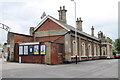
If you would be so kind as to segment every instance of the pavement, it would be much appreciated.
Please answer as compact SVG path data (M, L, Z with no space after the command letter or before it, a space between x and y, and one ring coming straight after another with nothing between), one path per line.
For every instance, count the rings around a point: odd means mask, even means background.
M2 77L2 58L0 58L0 80Z
M107 60L107 59L105 60L96 60L80 62L77 64L73 63L69 64L51 65L42 64L22 63L9 62L5 62L4 61L3 66L2 70L3 68L2 77L5 78L118 78L118 59L113 59Z

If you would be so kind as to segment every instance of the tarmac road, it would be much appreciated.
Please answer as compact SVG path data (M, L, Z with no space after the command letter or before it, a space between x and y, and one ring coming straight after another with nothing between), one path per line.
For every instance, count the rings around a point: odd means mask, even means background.
M2 58L0 58L0 80L2 77Z
M118 59L113 59L107 60L108 59L104 60L94 60L90 61L80 62L77 64L74 63L70 64L51 65L39 64L32 64L20 63L6 62L3 63L3 72L2 77L5 78L118 78Z

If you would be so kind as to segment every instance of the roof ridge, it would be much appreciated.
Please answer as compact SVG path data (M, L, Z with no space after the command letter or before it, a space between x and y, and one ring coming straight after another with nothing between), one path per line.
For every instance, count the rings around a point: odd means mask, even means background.
M72 26L61 21L49 15L47 15L37 26L34 31L45 21L49 18L51 19L59 25L66 29L66 30L70 31L72 31L70 30L75 31L75 27ZM83 35L91 38L96 40L100 40L96 37L94 36L92 36L89 34L85 32L81 31L77 29L77 32Z

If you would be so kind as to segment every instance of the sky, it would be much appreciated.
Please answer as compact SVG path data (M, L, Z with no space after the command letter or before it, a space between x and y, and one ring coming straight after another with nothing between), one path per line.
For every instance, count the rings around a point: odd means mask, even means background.
M0 0L0 23L3 23L10 27L11 29L10 31L12 32L25 34L29 34L29 28L31 27L35 27L41 22L41 18L40 18L43 12L47 13L46 14L51 16L57 19L59 19L58 15L58 11L60 6L65 6L65 7L67 11L66 15L67 20L67 24L71 25L75 27L75 10L74 3L70 0ZM118 4L119 0L74 0L76 3L76 13L77 17L81 17L81 18L83 21L83 25L82 27L84 32L91 34L91 27L94 26L95 30L95 36L97 36L98 32L99 31L103 31L104 35L109 37L113 40L116 40L114 39L118 38ZM4 30L0 28L0 43L3 43L7 41L7 32Z

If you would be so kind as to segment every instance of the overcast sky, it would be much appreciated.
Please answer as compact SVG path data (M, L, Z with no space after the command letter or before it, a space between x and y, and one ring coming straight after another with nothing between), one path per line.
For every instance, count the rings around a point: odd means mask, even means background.
M75 25L74 20L74 3L69 0L1 0L0 3L0 23L3 23L9 26L10 27L12 32L20 33L25 34L29 34L29 28L37 26L38 22L39 24L41 20L40 18L43 12L44 12L48 15L50 15L55 18L58 19L58 10L60 6L66 6L64 7L68 10L67 13L67 22L68 24L73 26ZM95 30L95 36L97 36L98 31L103 31L104 34L114 40L114 39L118 38L118 1L120 0L74 0L76 1L77 11L77 17L81 17L81 18L83 21L83 31L89 34L91 34L91 26L94 26ZM0 29L0 42L6 42L7 38L7 34L5 30Z

